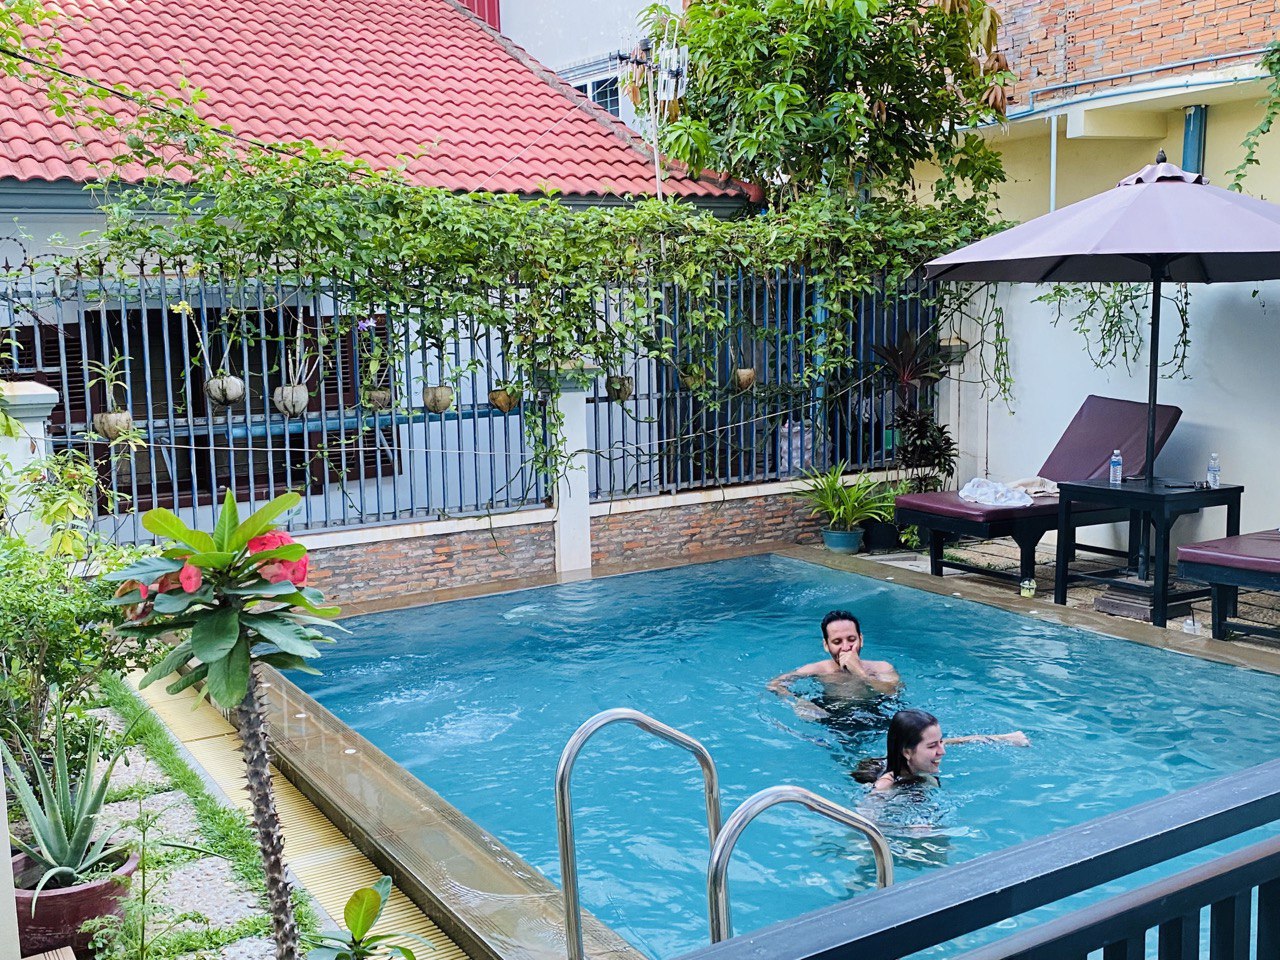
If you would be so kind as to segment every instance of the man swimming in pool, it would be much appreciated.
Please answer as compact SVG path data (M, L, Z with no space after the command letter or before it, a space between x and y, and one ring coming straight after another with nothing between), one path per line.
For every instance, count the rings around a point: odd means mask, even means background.
M829 658L808 664L774 678L767 686L772 692L792 701L792 707L798 715L808 718L821 718L829 716L828 712L812 702L793 693L790 688L791 681L808 676L815 676L834 694L845 697L865 696L868 689L874 693L892 694L897 692L902 680L890 662L861 659L863 639L858 618L848 611L836 610L827 614L821 622L822 641Z

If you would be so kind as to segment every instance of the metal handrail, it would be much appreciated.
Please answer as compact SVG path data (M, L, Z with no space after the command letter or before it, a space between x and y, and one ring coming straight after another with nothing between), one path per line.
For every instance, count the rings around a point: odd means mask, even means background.
M875 859L878 887L890 886L893 881L892 855L886 838L876 825L864 817L806 789L791 785L777 785L760 791L747 799L730 816L712 849L707 881L708 905L712 943L718 943L733 936L726 879L729 860L738 839L749 823L762 812L776 805L789 802L798 803L824 816L861 832L870 840Z
M595 715L580 726L570 738L562 752L556 773L555 798L561 874L565 911L566 947L569 960L584 960L584 955L574 833L572 824L571 779L575 761L588 740L603 727L618 722L630 723L668 742L687 750L695 756L702 770L704 781L704 793L710 841L713 851L721 830L722 821L718 775L710 754L700 742L638 711L627 708L614 708Z

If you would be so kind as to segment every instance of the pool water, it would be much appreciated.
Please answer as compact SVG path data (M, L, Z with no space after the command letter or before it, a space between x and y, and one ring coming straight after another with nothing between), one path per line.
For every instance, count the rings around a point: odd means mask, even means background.
M747 796L774 783L795 783L882 819L894 850L898 882L1271 759L1280 709L1280 677L1225 666L798 561L766 556L548 587L345 620L351 631L321 661L325 676L297 678L321 703L553 880L559 880L552 784L559 753L577 726L601 709L636 708L703 741L717 761L726 816ZM691 756L626 724L598 733L579 759L573 787L583 905L650 956L669 958L707 943L705 879L707 841L699 769ZM846 899L875 885L866 840L799 807L786 804L758 817L739 842L728 876L736 934ZM862 620L866 658L893 661L906 683L899 694L845 705L828 722L801 718L765 685L783 671L822 658L819 619L832 608L852 609ZM1025 731L1031 748L976 743L949 748L939 790L882 803L849 776L859 758L882 755L888 717L907 705L939 715L947 735ZM817 681L806 680L796 690L821 695Z

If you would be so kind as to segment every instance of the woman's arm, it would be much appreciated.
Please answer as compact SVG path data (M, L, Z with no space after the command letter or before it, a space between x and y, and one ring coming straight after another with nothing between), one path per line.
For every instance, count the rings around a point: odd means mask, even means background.
M970 735L943 739L943 744L948 746L972 742L989 743L999 742L1021 747L1027 747L1031 745L1028 737L1021 730L1004 734L982 735Z

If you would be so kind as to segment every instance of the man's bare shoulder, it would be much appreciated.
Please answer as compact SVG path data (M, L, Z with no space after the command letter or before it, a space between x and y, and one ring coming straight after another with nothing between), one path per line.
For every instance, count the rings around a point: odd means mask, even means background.
M877 674L897 674L896 669L892 663L885 661L862 660L863 667L869 672Z
M807 664L792 671L792 674L798 676L807 676L831 674L836 673L841 671L841 667L832 660L828 659Z

